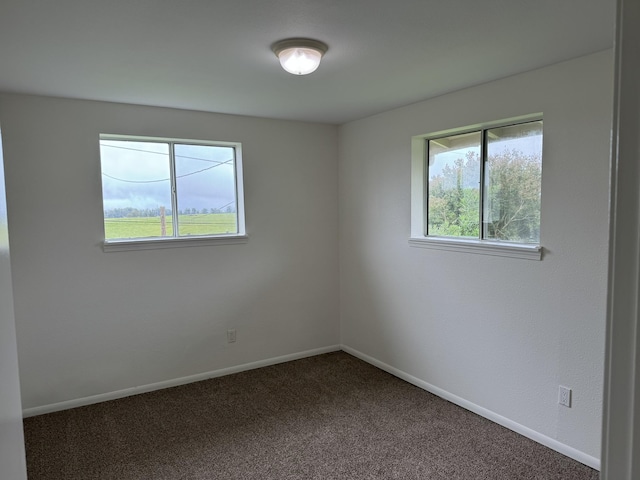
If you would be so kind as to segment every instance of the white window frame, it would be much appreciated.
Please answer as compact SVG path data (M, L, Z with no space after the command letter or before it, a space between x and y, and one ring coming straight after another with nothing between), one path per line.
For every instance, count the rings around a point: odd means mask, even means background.
M542 260L543 248L540 244L527 244L508 242L496 240L450 237L426 235L427 228L427 207L426 200L428 175L427 156L427 142L431 139L514 124L540 120L544 119L541 112L502 120L413 136L411 142L411 231L409 241L410 247L415 247L457 252L468 253L534 260Z
M177 144L211 146L228 147L233 148L235 153L234 167L235 171L236 211L237 221L237 232L230 234L193 235L181 237L177 236L167 237L149 237L130 239L106 239L104 228L104 213L103 217L103 251L108 252L156 249L182 247L237 244L246 243L248 239L245 223L245 213L243 181L242 144L237 142L214 141L160 137L137 136L114 134L100 134L99 140L109 140L132 141L156 143L167 143L171 145L170 152L173 148L172 144ZM175 212L175 169L171 159L171 170L172 208ZM101 186L101 201L104 201Z

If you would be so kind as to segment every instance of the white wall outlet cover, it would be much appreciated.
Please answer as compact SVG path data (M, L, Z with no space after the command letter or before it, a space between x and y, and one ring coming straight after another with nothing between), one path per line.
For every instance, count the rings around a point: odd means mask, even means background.
M235 329L231 329L227 331L227 337L228 343L232 343L236 342L236 331Z
M565 406L570 408L571 406L571 389L567 387L561 386L559 386L558 401L558 403Z

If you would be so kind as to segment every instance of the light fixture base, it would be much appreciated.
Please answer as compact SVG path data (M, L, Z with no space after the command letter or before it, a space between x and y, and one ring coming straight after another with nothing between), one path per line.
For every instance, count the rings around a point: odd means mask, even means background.
M323 56L328 50L328 46L323 42L317 40L306 38L288 38L276 42L270 47L277 57L279 57L280 53L285 50L291 48L310 48L319 51Z

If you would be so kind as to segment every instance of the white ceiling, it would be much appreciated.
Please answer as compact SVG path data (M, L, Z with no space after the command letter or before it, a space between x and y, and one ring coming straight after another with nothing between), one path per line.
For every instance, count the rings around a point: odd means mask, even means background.
M101 100L308 121L341 123L480 83L610 48L613 42L614 0L141 0L0 0L0 91L8 91ZM330 47L318 71L304 78L284 73L269 46L282 38L305 36L326 42Z

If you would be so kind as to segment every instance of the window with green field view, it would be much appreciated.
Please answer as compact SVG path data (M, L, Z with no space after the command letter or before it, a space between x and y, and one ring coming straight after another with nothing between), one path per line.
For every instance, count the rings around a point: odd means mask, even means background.
M540 214L543 125L542 120L502 126L436 138L427 139L427 235L501 241L528 244L540 244Z
M240 216L238 197L239 189L240 145L235 143L208 143L191 141L100 135L100 147L105 240L110 241L142 239L154 240L171 238L228 236L243 234L239 220Z

